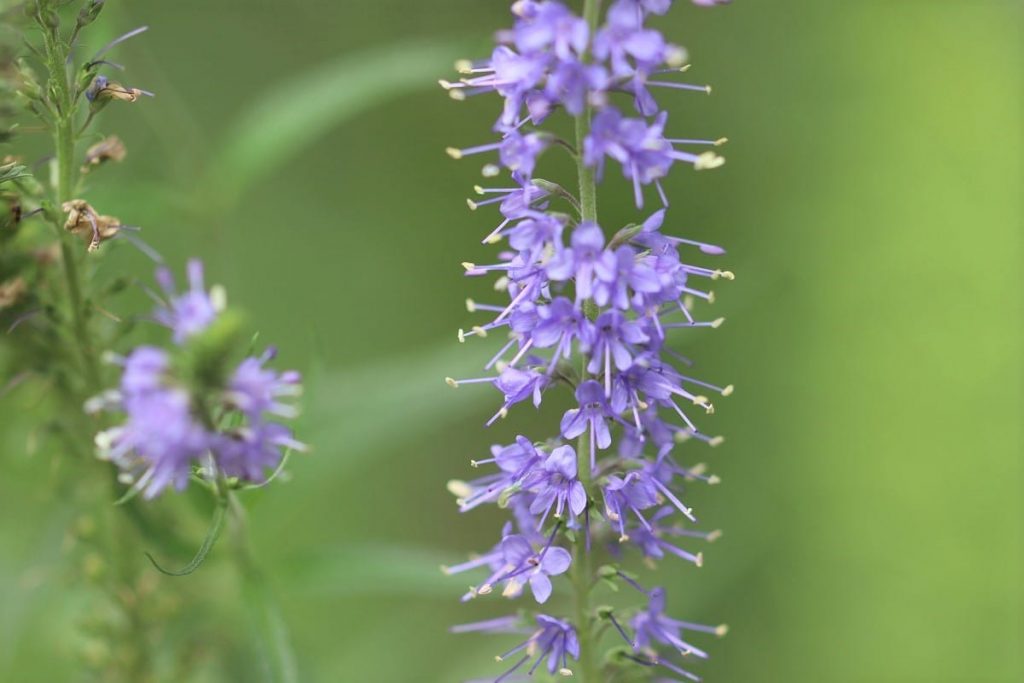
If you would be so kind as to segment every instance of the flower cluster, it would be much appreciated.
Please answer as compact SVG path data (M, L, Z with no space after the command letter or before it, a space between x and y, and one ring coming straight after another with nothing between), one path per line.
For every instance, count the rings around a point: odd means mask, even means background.
M174 345L171 350L150 346L138 346L126 356L113 358L123 369L119 387L89 402L89 411L116 410L125 414L125 423L100 433L96 439L102 455L122 469L122 479L151 499L170 486L182 490L193 475L220 476L259 484L281 463L285 449L301 450L305 448L279 420L294 417L297 411L286 400L301 393L300 376L295 371L278 372L265 366L276 354L272 347L259 356L250 356L232 367L224 363L234 336L228 326L218 326L218 321L226 321L223 289L205 290L201 262L195 260L188 262L188 289L178 292L170 272L162 267L156 274L163 293L153 319L170 330Z
M710 395L729 396L733 390L689 375L690 362L669 348L673 329L718 328L723 319L702 319L695 311L697 301L714 302L710 282L734 279L731 272L689 260L725 254L721 247L662 233L669 205L661 181L677 161L702 170L724 163L714 151L685 151L720 145L725 139L666 138L667 115L653 98L655 88L708 91L708 87L674 82L670 76L685 70L686 52L644 24L648 15L668 12L671 0L615 0L600 21L590 0L582 18L560 2L522 0L513 4L515 27L498 33L498 46L487 61L458 63L464 79L441 83L456 99L488 92L498 92L505 104L495 126L499 142L447 151L454 158L496 152L499 163L483 166L486 178L508 170L512 187L476 189L488 198L470 202L470 209L496 204L503 218L483 242L509 241L494 264L463 263L467 276L497 275L496 289L509 297L505 303L467 302L468 311L488 315L488 320L458 333L460 341L497 335L506 338L480 377L446 380L450 386L493 383L504 399L488 425L506 416L515 405L528 400L539 408L548 392L569 388L576 401L561 417L558 436L541 442L520 435L513 444L492 446L490 458L472 461L473 466L493 469L479 478L448 484L463 512L491 503L514 513L493 550L446 571L453 574L487 568L486 578L468 591L463 600L490 594L499 585L505 597L518 598L527 584L538 604L552 597L552 576L572 575L577 605L586 603L591 584L599 578L629 583L649 597L649 605L627 621L617 619L613 611L584 609L570 622L539 614L531 638L498 659L527 650L497 681L505 681L535 656L530 675L546 655L548 672L571 675L568 658L579 659L586 683L592 676L600 622L611 622L629 645L621 656L604 658L608 667L659 667L662 675L699 680L654 648L706 657L704 652L680 639L683 629L721 634L724 629L675 621L664 616L664 591L645 591L617 564L631 551L651 562L669 555L700 567L704 556L688 543L714 540L721 532L700 530L683 488L689 485L719 483L703 464L684 464L677 447L686 440L716 447L723 439L703 431L696 415L715 412ZM637 208L643 208L645 186L654 185L663 207L609 235L598 222L592 191L610 158L634 187ZM541 155L554 146L569 149L579 167L580 196L535 175ZM576 146L537 126L560 111L577 120ZM503 632L524 626L512 617L456 627L455 631ZM613 562L594 575L591 555L606 548ZM628 115L613 102L620 97L635 111Z
M660 32L645 27L644 20L648 13L665 14L671 0L617 0L608 10L605 25L595 31L560 2L523 0L512 6L518 20L513 30L499 33L499 44L487 61L458 63L458 69L467 76L458 82L440 81L455 99L495 91L504 98L505 105L495 127L502 140L465 149L451 148L447 152L455 158L498 150L502 164L520 187L493 191L498 196L475 205L502 201L503 215L541 203L550 194L531 184L538 156L556 140L551 134L526 128L540 124L558 108L576 117L591 109L597 110L580 151L587 165L596 169L599 179L608 157L620 165L623 175L633 183L638 209L644 205L643 186L654 184L664 206L669 204L661 182L677 160L703 170L718 167L725 161L713 151L694 152L701 147L722 145L726 139L669 138L664 134L668 115L659 109L651 90L661 89L709 92L711 87L673 81L670 77L687 69L685 49L666 42ZM632 102L637 116L627 116L610 101L614 93L622 93Z

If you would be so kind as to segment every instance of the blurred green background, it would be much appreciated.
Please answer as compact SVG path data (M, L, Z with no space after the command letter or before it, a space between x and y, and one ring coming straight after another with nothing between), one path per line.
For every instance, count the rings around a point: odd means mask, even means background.
M700 672L717 683L790 681L1011 682L1024 680L1022 614L1022 261L1024 10L1018 0L741 0L712 12L679 1L661 28L691 51L693 81L714 83L714 96L665 95L675 132L729 138L726 167L711 174L676 171L667 186L674 203L666 230L724 244L738 280L718 290L723 329L682 340L706 376L738 386L712 420L728 442L705 457L725 482L695 500L705 519L726 531L701 568L666 561L656 576L673 590L673 611L690 619L731 625L729 638L709 644L714 659ZM489 344L457 345L454 330L469 323L462 301L487 289L461 277L460 261L486 259L478 242L497 214L466 211L463 199L478 177L479 164L447 160L444 147L484 142L498 105L494 98L454 104L434 84L458 57L485 54L492 30L509 23L503 0L176 0L111 0L92 39L97 42L142 23L152 30L117 50L129 83L156 91L157 98L106 110L99 130L123 136L129 159L91 179L93 204L145 229L144 237L175 263L197 254L288 364L307 371L309 386L300 434L316 451L293 460L292 480L252 499L253 544L290 628L302 682L447 682L495 671L496 641L447 635L448 624L502 614L498 600L459 605L464 579L443 577L437 567L493 543L500 518L493 510L458 516L444 482L471 475L468 460L519 431L539 435L551 430L558 416L522 407L489 432L481 426L498 401L488 388L447 389L442 377L472 375ZM49 488L50 460L25 453L25 428L10 417L30 408L35 396L14 396L3 401L3 473L0 480L0 682L74 681L81 665L74 625L84 608L76 584L63 579L62 539L72 513ZM215 550L206 572L210 606L193 628L210 630L202 681L260 681L260 666L233 637L243 618L228 561ZM611 224L632 218L628 188L612 175L601 191L601 216ZM146 273L145 259L123 250L102 265ZM202 522L185 528L199 542Z

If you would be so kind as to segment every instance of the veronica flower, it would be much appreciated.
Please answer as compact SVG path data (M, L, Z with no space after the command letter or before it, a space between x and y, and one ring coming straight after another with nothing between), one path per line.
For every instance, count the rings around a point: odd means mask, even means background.
M499 656L497 660L502 661L525 650L526 654L522 655L504 674L495 680L496 683L507 680L507 677L528 662L534 661L527 671L530 675L546 661L546 667L549 673L553 674L557 672L565 676L570 676L569 658L578 659L580 654L580 647L575 629L568 622L540 613L535 619L539 629L526 640Z
M238 366L229 381L229 395L232 402L252 419L260 419L266 414L283 418L293 418L297 416L297 411L294 406L280 402L280 398L297 396L301 394L301 376L296 371L288 371L281 373L265 367L266 363L276 357L276 348L270 347L261 356L245 358Z
M503 593L506 597L514 598L520 595L524 584L528 584L536 601L541 604L545 603L551 595L552 589L550 577L562 574L568 570L571 560L569 552L558 546L547 545L539 551L535 551L532 544L525 536L511 535L502 539L501 548L504 563L501 573L493 581L506 583Z
M585 490L578 478L576 451L570 446L564 445L554 449L548 457L531 471L524 484L536 497L530 507L531 514L542 514L541 525L554 506L555 518L561 518L567 508L573 518L581 514L586 507L587 499Z
M295 418L297 410L281 400L301 394L300 375L293 371L279 372L266 367L276 354L273 346L260 356L243 359L230 373L225 368L225 386L207 387L193 386L189 364L195 361L190 355L174 356L181 352L175 345L168 350L151 346L139 346L124 358L113 357L123 367L119 390L104 393L86 404L89 411L111 410L124 413L125 423L101 433L96 439L101 454L123 470L134 491L142 491L150 499L169 487L183 490L192 475L214 476L218 474L252 483L264 483L269 472L279 466L287 450L306 450L286 426L270 420ZM201 262L188 262L189 290L178 294L169 271L160 267L156 276L169 301L161 303L153 317L170 329L176 346L207 329L222 311L224 295L205 291Z
M142 346L121 361L124 367L120 390L89 406L91 410L114 409L122 411L126 418L124 423L99 434L96 441L102 457L111 461L130 475L134 490L143 491L145 498L153 498L169 486L181 490L187 485L193 466L198 464L211 445L212 437L194 416L190 396L185 390L168 383L169 356L160 349Z
M688 627L701 631L714 633L719 629L691 624L670 618L665 613L666 602L664 589L657 587L649 591L649 600L646 609L638 613L630 623L636 634L635 640L638 648L644 648L660 645L666 645L675 649L681 654L687 656L692 655L704 659L708 658L708 653L682 639L682 632Z
M171 329L175 343L181 344L189 338L205 330L216 318L225 305L222 290L206 291L204 285L203 268L200 261L193 259L188 262L187 273L189 288L183 293L178 294L171 271L163 267L157 270L157 280L168 300L166 305L158 309L154 316L157 321Z
M514 26L497 34L498 45L487 60L459 62L460 81L441 83L455 99L494 92L504 100L494 128L502 138L474 147L448 149L449 156L494 155L498 161L482 168L488 180L507 171L509 182L489 181L468 204L473 211L496 207L501 214L482 241L487 244L507 241L491 264L463 263L467 277L494 276L498 302L467 302L467 311L486 318L459 332L460 341L500 338L483 377L446 381L454 387L470 383L492 384L503 396L490 426L514 404L531 399L538 408L549 392L574 391L576 404L563 413L556 436L540 443L520 435L513 444L491 447L491 457L471 464L497 466L475 480L448 484L462 512L490 503L509 511L518 528L487 553L448 571L488 570L487 579L463 599L501 589L507 597L518 597L529 586L537 602L554 601L558 580L575 560L573 586L593 584L588 554L607 546L616 560L631 545L652 560L672 554L699 566L704 556L682 547L684 539L711 541L719 534L683 527L696 519L681 488L694 482L718 483L703 465L681 466L675 452L687 439L715 446L722 441L701 431L693 406L712 413L711 393L727 396L733 391L679 372L671 363L693 364L668 347L670 329L717 328L722 319L704 319L693 302L714 302L709 282L732 277L731 273L690 262L682 256L720 256L721 247L663 233L664 208L608 237L596 219L593 194L609 159L632 184L636 207L643 207L645 186L654 185L664 207L669 203L660 181L681 162L699 170L720 166L723 160L711 150L725 139L667 137L668 117L650 94L653 87L708 92L708 87L676 82L687 53L644 24L648 16L668 13L671 0L612 0L601 20L595 0L585 2L585 19L554 0L521 0L513 3ZM585 656L580 675L586 683L597 683L601 676L630 678L629 666L658 667L682 678L693 676L653 650L656 645L680 648L682 626L664 616L654 601L632 619L638 651L596 666L595 627L585 593L577 594L583 618L575 624L538 614L539 630L498 659L518 658L494 682L528 679L546 659L549 672L570 675L567 658ZM559 145L577 156L582 168L576 180L555 182L539 176L548 151ZM539 127L558 108L575 119L580 140L572 144ZM512 618L459 626L453 631L516 632L521 624ZM640 116L624 116L616 99L631 99ZM560 536L577 545L573 556L556 541ZM603 499L604 514L589 514L597 499ZM632 646L621 623L612 619Z

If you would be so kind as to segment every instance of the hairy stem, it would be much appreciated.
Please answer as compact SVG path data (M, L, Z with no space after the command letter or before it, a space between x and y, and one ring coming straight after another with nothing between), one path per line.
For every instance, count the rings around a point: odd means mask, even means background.
M55 189L54 224L61 247L61 259L68 295L68 301L75 340L78 344L87 385L85 394L95 393L100 387L100 376L88 325L76 257L60 219L62 204L73 198L77 179L75 114L76 110L75 100L69 80L66 65L68 50L58 35L44 31L44 38L50 87L54 97L55 116L54 139L57 168L57 180Z
M580 645L580 665L579 678L582 683L602 683L596 649L597 644L591 614L590 595L593 578L592 558L588 548L589 529L584 528L583 533L578 533L573 548L572 582L574 591L575 617ZM592 110L589 104L584 111L575 121L576 147L576 167L578 179L581 221L597 222L597 205L595 170L584 163L583 154L585 140L590 130ZM588 502L588 519L590 501L594 500L588 437L586 433L581 436L577 446L578 476L586 491ZM583 17L587 22L593 36L599 20L601 0L584 0ZM581 382L586 380L586 359L581 370ZM588 317L593 317L594 311L587 311Z

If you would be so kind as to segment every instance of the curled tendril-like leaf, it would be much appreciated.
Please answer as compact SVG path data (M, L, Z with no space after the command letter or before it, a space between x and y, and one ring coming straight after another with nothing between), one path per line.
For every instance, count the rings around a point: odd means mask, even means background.
M292 452L292 449L286 449L279 464L271 474L263 481L258 483L239 486L239 490L248 491L263 488L278 478L283 472Z
M155 568L163 574L170 576L186 576L197 570L205 560L207 556L212 549L222 530L228 504L228 497L223 495L218 498L212 521L204 541L191 561L185 566L179 570L168 570L162 567L149 552L144 553Z

